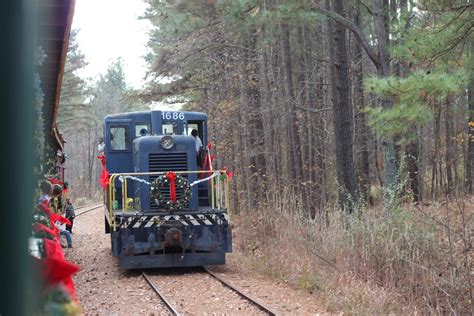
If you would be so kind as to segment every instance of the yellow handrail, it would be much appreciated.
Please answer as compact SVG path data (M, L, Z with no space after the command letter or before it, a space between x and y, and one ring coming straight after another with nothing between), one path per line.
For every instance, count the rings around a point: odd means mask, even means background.
M225 170L201 170L199 171L175 171L176 174L207 174L217 172L221 174L218 177L225 174L225 188L223 194L221 193L222 188L220 179L215 179L216 177L211 178L211 206L213 210L216 206L220 208L222 204L223 195L225 197L225 209L227 210L229 222L231 214L230 205L230 197L229 193L230 189L230 180L229 176ZM123 212L127 212L128 208L127 201L127 188L128 190L127 176L140 176L153 175L160 176L166 174L166 172L140 172L136 173L114 173L110 175L110 181L108 186L109 198L109 213L111 228L114 232L116 229L114 204L115 198L115 181L118 177L122 177L123 181L122 190L122 208Z
M128 192L127 187L127 181L126 177L122 177L123 181L122 190L122 205L124 213L127 212L127 192Z

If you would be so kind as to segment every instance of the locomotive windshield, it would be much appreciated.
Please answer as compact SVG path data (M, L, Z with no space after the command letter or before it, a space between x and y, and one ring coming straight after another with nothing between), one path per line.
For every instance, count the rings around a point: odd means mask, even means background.
M178 130L178 126L177 122L171 121L163 121L162 126L162 134L165 135L180 135L181 133L180 134Z

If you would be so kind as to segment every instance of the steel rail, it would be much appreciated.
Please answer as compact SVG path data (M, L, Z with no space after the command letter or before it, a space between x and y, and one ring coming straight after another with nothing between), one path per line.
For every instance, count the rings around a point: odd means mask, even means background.
M77 210L90 207L97 205L99 202L95 203L89 204L88 205L80 206L74 209Z
M89 206L90 208L78 213L76 213L76 217L77 217L88 212L89 212L98 208L103 207L103 205L101 204L97 204L94 206L95 205ZM77 211L77 210L78 209L74 210Z
M278 315L278 312L274 311L270 307L254 298L251 297L244 293L238 288L232 285L220 277L216 274L210 271L207 267L203 267L203 270L214 278L233 291L252 303L259 308L270 315Z
M166 298L156 286L152 281L148 275L144 272L142 272L142 275L147 282L151 287L164 303L169 310L173 315L179 316L180 314Z

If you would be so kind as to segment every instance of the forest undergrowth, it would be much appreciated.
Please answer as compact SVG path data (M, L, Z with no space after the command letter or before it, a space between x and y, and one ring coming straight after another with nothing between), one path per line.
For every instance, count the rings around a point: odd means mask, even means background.
M309 219L304 212L295 212L298 208L295 201L285 201L276 209L261 207L258 212L240 214L236 220L239 241L237 246L248 264L260 272L313 293L322 301L322 309L331 312L343 312L353 314L384 314L388 313L405 314L470 314L474 313L473 292L474 274L473 270L474 254L472 245L474 233L474 196L447 199L428 205L405 204L385 211L382 205L363 209L357 214L351 215L332 209L314 219Z

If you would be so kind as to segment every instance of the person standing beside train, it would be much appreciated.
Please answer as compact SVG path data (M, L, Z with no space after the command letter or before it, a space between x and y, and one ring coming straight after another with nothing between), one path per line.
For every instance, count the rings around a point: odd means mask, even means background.
M200 138L199 139L198 131L195 129L194 128L191 132L191 134L194 138L195 136L195 143L197 167L198 166L202 168L201 160L202 142Z
M38 200L38 203L45 203L49 205L50 198L53 191L53 188L52 183L46 180L42 180L40 184L41 195Z
M58 208L60 202L61 201L57 199L61 196L62 191L61 187L57 185L53 186L51 182L47 180L43 180L40 185L42 195L39 197L38 201L40 204L45 203L47 206L52 208L52 213L59 213ZM54 224L58 229L60 235L66 236L67 246L68 248L72 248L72 239L71 234L68 230L64 229L62 224L58 220Z
M100 156L104 155L105 149L105 145L104 140L101 136L98 140L97 150L98 152L98 156Z
M52 195L50 201L50 206L54 214L60 214L62 210L63 206L62 201L62 192L63 190L61 186L57 184L53 185Z
M74 206L72 204L70 199L68 198L66 199L65 212L65 217L69 220L71 224L70 225L66 225L66 230L68 230L71 234L72 232L73 223L75 216Z

